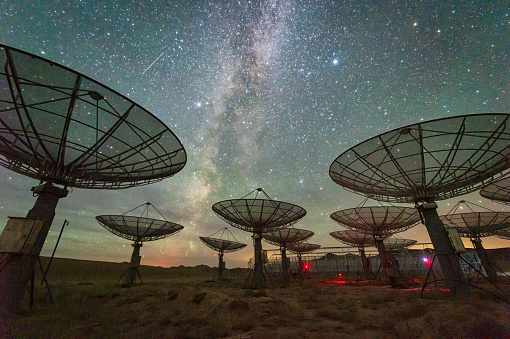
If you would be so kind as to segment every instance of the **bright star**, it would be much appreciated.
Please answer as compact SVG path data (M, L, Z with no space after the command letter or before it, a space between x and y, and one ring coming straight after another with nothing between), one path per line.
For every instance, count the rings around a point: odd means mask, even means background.
M338 63L338 59L335 59L332 61L334 65L337 65Z

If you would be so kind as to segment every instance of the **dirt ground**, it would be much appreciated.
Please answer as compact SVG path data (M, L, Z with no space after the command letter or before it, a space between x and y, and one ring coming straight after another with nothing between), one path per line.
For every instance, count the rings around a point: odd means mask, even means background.
M326 281L320 277L292 281L287 285L275 278L273 287L262 290L242 289L248 271L244 269L227 270L228 280L222 283L213 281L214 270L203 266L192 268L172 268L140 267L144 284L129 288L123 288L115 282L126 268L126 264L111 264L88 262L61 262L56 264L50 275L53 305L49 300L44 286L36 286L34 308L29 312L1 320L0 337L7 338L229 338L510 338L510 304L476 288L470 288L460 296L451 297L449 293L432 287L426 290L422 299L420 288L397 289L366 282L340 283Z

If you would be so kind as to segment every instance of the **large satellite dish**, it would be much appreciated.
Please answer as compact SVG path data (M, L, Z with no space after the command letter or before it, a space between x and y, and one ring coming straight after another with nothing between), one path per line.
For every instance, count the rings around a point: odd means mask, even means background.
M306 214L306 210L296 205L271 199L260 187L240 199L227 200L216 203L212 206L213 211L223 220L234 227L253 233L255 256L255 264L251 288L252 287L260 289L266 285L265 282L262 263L262 245L261 243L262 233L269 232L282 228L289 227L302 219ZM257 199L259 192L265 196L265 199ZM245 198L254 193L256 198Z
M0 302L0 313L13 313L19 311L23 289L27 283L51 225L59 199L66 196L68 186L81 188L116 189L149 184L173 175L180 171L186 163L186 154L182 145L173 132L151 113L124 96L88 77L56 63L11 47L0 44L0 61L2 65L0 72L0 166L41 181L40 185L31 189L38 198L33 209L28 213L27 218L45 220L41 227L33 231L39 234L30 251L34 255L29 257L7 253L9 263L0 273L0 288L3 292Z
M287 228L271 232L262 234L263 239L267 242L273 245L280 247L281 254L282 270L283 279L287 282L290 278L288 261L287 263L286 249L289 244L296 244L304 242L311 238L314 234L314 232L308 230L292 228Z
M168 237L185 228L181 225L168 221L151 203L147 202L121 215L101 215L95 217L99 224L112 233L120 237L133 241L133 251L130 264L123 285L126 286L133 286L136 282L137 275L141 279L138 269L141 258L139 254L143 242L161 239ZM149 208L152 206L163 219L157 219L149 218ZM126 215L144 207L140 216Z
M374 274L372 272L370 268L370 263L369 259L366 255L364 248L366 247L375 246L374 239L372 235L362 232L355 230L345 230L341 231L330 232L330 235L337 240L343 243L353 247L358 248L359 253L361 258L363 270L362 275L364 279L370 279L374 278Z
M492 201L504 204L510 204L510 176L506 176L487 185L480 190L480 195L485 198L492 200Z
M497 235L499 231L510 230L510 212L469 212L467 213L457 213L441 216L441 220L446 227L455 228L462 237L470 238L487 276L492 283L496 283L497 272L489 259L482 244L481 237Z
M348 189L371 198L384 201L421 203L419 207L443 272L454 288L463 279L455 252L447 233L437 214L437 205L434 201L450 198L477 190L498 174L510 168L510 136L509 115L495 113L458 116L424 122L400 128L378 135L359 144L342 153L332 164L329 171L331 178L338 184Z
M199 236L200 240L208 247L218 252L219 261L218 274L218 280L221 281L224 279L223 274L224 264L223 257L224 253L228 253L237 251L247 246L246 244L240 243L235 238L233 234L226 228L219 230L223 233L218 237L220 238L212 237L220 231L213 233L210 237L205 237ZM229 240L231 236L234 240Z
M380 262L388 284L394 284L398 277L393 266L393 261L386 251L383 241L391 235L400 232L404 231L415 225L421 220L417 210L413 208L400 207L394 206L366 206L337 211L331 214L331 218L339 224L361 232L367 233L373 236L374 242L379 252Z

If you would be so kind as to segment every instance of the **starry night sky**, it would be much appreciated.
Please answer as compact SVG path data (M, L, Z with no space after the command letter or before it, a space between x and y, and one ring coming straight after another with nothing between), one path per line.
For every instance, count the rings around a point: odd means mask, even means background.
M74 189L59 203L52 229L42 254L50 255L64 219L70 220L56 254L61 257L111 261L129 261L132 250L129 241L119 238L102 228L94 218L101 214L121 214L149 200L169 220L184 225L184 230L169 238L144 244L141 250L142 264L167 266L209 264L216 265L215 253L200 242L198 236L208 236L228 225L212 213L211 206L217 201L241 197L260 186L273 198L302 206L309 212L295 227L312 230L316 235L309 241L324 246L344 246L329 236L330 232L343 229L328 217L332 212L357 206L364 198L346 191L331 180L328 173L329 166L340 153L370 137L407 124L455 115L490 112L510 113L510 20L508 3L437 1L197 1L156 2L138 1L73 1L68 3L51 1L5 2L0 3L0 42L63 64L100 82L127 96L162 120L180 139L188 153L188 162L184 169L173 177L153 185L116 191ZM38 182L0 168L0 230L10 216L25 216L35 201L29 189ZM253 251L250 234L231 228L238 241L249 244L247 248L224 257L228 267L245 266ZM475 193L439 203L439 214L446 214L460 198L500 211L506 207L485 200ZM425 227L418 225L399 236L429 243ZM486 248L509 246L509 242L492 237L482 240ZM276 247L263 243L265 250Z

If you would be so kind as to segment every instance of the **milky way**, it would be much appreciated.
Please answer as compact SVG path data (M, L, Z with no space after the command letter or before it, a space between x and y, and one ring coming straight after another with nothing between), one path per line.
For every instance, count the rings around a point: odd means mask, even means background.
M328 233L340 229L328 216L334 211L357 206L364 199L342 189L329 178L328 167L339 154L363 140L399 126L432 119L463 114L491 112L509 113L510 21L508 4L436 2L270 1L148 3L135 1L78 1L67 4L41 1L29 7L26 2L0 3L0 42L52 60L85 74L127 96L157 116L179 137L188 153L188 164L179 174L157 184L121 191L92 191L75 189L57 206L57 217L42 254L50 254L60 226L66 218L70 223L57 252L58 256L96 260L127 261L132 253L129 243L108 233L93 218L101 214L120 214L146 201L151 202L169 219L186 227L176 236L143 245L143 263L163 266L207 264L216 265L214 254L199 241L198 236L208 236L226 225L210 209L215 202L242 196L260 186L273 198L300 205L308 211L307 215L296 227L312 230L315 234L311 241L326 246L339 245ZM24 216L34 202L29 189L38 182L0 168L0 229L9 216ZM245 266L252 253L250 234L232 229L239 241L251 244L247 248L226 258L227 266ZM429 242L424 226L419 225L400 236ZM475 193L462 198L498 211L505 207L484 200ZM446 213L459 199L440 202L440 213ZM508 246L504 241L489 238L483 242L488 247Z

